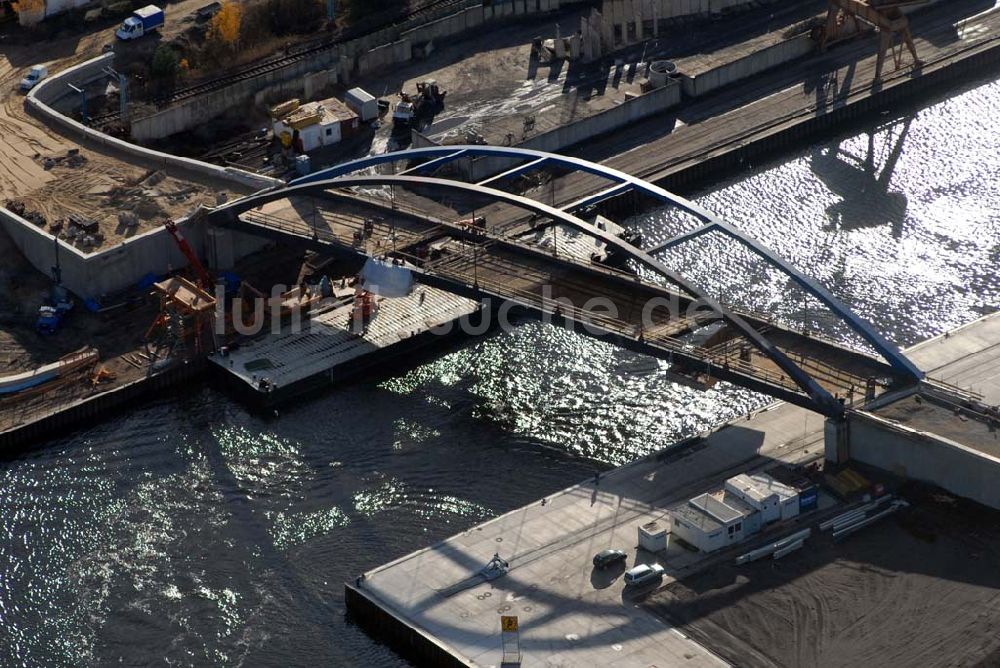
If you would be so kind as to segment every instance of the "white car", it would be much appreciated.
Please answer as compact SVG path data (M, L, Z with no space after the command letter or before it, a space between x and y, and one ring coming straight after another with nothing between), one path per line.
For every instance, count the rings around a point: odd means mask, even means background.
M640 564L628 570L624 576L624 581L626 586L643 585L655 581L660 581L665 571L664 567L659 564Z
M48 75L46 66L41 65L34 65L27 75L20 81L20 89L26 92L30 90Z

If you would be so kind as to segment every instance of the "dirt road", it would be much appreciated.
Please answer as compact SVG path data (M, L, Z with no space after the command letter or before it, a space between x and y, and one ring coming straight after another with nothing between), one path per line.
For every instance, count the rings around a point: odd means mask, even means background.
M97 219L108 244L135 231L122 229L117 222L117 211L141 209L141 225L159 224L164 215L181 216L201 204L211 204L221 184L192 179L190 174L174 175L160 183L156 191L135 192L149 172L120 155L102 152L86 147L54 130L26 111L18 83L32 65L43 63L54 73L100 54L104 46L114 39L112 30L103 25L90 33L62 36L46 41L42 50L37 45L5 43L0 53L0 202L16 198L51 221L76 213ZM167 5L169 19L162 38L167 38L189 26L184 17L208 3L204 0L184 0ZM44 159L65 156L71 149L78 149L86 161L75 166L60 164L46 168Z

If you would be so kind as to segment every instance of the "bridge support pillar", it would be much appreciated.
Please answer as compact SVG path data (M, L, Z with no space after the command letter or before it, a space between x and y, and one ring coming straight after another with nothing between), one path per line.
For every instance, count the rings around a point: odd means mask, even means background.
M850 452L849 428L848 421L842 418L828 418L825 423L824 430L824 453L826 461L838 464L846 462L849 458Z

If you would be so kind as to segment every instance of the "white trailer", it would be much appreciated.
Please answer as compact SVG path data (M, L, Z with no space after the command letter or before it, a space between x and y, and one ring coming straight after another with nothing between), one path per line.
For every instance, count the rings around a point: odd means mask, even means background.
M378 117L378 106L376 98L361 88L356 87L347 91L345 101L348 107L356 113L362 122L367 122Z

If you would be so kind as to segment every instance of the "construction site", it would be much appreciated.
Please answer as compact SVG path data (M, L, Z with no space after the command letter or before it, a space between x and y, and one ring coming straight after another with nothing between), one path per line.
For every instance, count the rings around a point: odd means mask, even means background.
M183 1L161 8L73 6L88 22L56 31L40 48L21 32L57 25L62 8L50 5L0 26L11 42L0 64L0 447L11 454L152 395L212 378L255 409L267 411L389 365L393 370L503 328L506 316L565 328L666 364L672 381L704 391L726 382L770 398L774 405L366 572L344 586L347 611L369 634L422 665L826 665L880 661L908 665L933 652L965 665L998 657L995 643L977 640L996 619L969 610L991 605L997 584L988 574L938 594L934 608L908 612L874 634L852 627L851 620L914 607L916 594L965 576L947 567L972 548L984 564L996 548L998 391L994 350L1000 320L992 316L904 351L814 279L729 221L686 199L685 193L843 127L872 126L898 102L918 99L995 68L1000 52L1000 10L982 0L806 0L790 3L733 0L433 1L355 23L316 2L310 23L242 49L218 15L249 29L250 10ZM726 299L671 265L670 252L708 235L729 242L783 277L792 295L847 332L854 345ZM637 543L633 569L650 568L657 584L646 590L589 566L595 550ZM651 211L666 211L681 232L654 242L643 238L633 221ZM942 620L955 631L937 635L929 620ZM969 517L962 532L950 524L953 512ZM23 82L30 67L44 64L44 76Z

